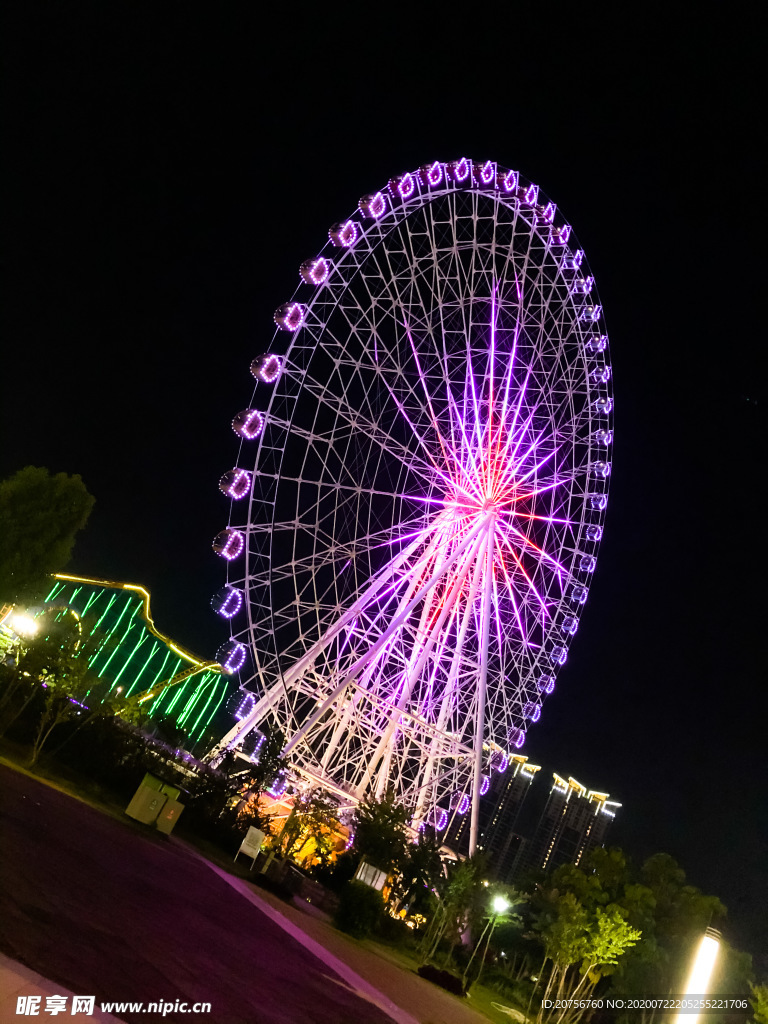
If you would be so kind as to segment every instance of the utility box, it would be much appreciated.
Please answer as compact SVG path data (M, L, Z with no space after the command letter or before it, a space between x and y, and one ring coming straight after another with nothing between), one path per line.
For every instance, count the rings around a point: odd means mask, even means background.
M146 824L151 824L155 822L167 801L167 796L160 792L159 788L142 783L138 788L126 809L126 814L136 820Z
M160 831L166 834L170 834L175 826L185 806L174 798L168 798L160 813L156 820L156 828Z

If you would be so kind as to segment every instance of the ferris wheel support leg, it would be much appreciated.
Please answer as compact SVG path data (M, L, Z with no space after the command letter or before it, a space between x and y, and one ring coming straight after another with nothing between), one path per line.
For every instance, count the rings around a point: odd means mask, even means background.
M493 519L488 528L485 551L485 572L481 628L481 660L477 699L475 738L475 759L472 783L472 794L469 851L470 857L476 852L478 843L479 823L479 812L483 748L484 725L487 683L492 591L493 581L493 552L494 524Z
M214 767L219 764L227 750L236 746L278 701L287 688L296 682L317 657L356 616L359 608L363 607L377 596L384 585L388 583L399 567L416 551L423 540L418 538L392 559L377 575L354 605L348 609L312 647L304 656L287 669L282 680L274 684L262 697L249 715L234 726L207 754L205 760Z
M343 734L345 724L349 721L353 709L362 699L365 692L368 688L377 665L388 655L389 645L384 645L375 659L370 662L363 672L359 681L356 685L357 692L352 700L348 704L336 727L323 755L321 762L321 767L326 770L336 750L340 738ZM418 574L413 573L406 589L395 612L395 617L399 616L407 607L419 582ZM440 534L435 534L420 561L433 557L440 538Z
M348 685L369 663L389 641L392 635L398 631L419 603L430 591L453 565L475 541L486 523L482 520L467 536L451 555L447 558L418 591L402 612L393 619L388 628L375 643L347 672L341 681L311 717L292 737L283 750L283 756L288 757L291 752L317 724ZM358 608L363 607L359 601L353 607Z
M433 625L424 645L419 654L415 666L410 667L396 706L392 710L389 724L383 734L376 750L356 791L357 799L361 799L382 757L389 748L398 718L398 712L402 711L411 694L414 685L448 616L452 611L470 568L476 557L478 545L482 543L482 536L475 530L473 545L461 571L458 573L438 619ZM459 559L455 557L443 567L443 571ZM381 775L376 790L381 789Z
M454 653L437 722L437 734L433 739L430 752L419 787L419 795L415 816L419 821L423 816L423 809L429 793L429 787L434 767L440 735L443 731L458 689L458 679L464 645L474 604L480 584L482 564L479 560L476 564L470 589L466 602Z

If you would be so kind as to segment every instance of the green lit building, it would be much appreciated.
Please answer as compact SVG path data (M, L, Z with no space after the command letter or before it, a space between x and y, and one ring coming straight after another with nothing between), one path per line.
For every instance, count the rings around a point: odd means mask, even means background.
M237 683L233 678L222 675L217 664L200 658L186 650L158 631L151 617L149 593L139 585L57 574L44 603L71 610L81 619L86 619L91 632L105 638L90 662L91 671L107 684L109 694L118 689L125 698L142 694L151 718L171 718L188 735L187 748L200 757L221 733L213 721L217 714L223 723L228 698L237 692ZM182 681L167 687L161 685L184 673L188 673Z

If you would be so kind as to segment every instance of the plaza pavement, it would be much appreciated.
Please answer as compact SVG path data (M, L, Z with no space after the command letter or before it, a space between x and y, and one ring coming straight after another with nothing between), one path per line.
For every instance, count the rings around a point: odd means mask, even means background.
M159 1020L232 1024L431 1024L487 1024L487 1018L463 1002L335 930L326 920L284 903L204 859L196 850L176 838L166 839L127 820L118 820L25 774L0 765L2 885L0 892L0 950L7 955L0 962L0 1023L24 1019L15 1013L17 995L96 994L98 1002L167 1000L210 1001L211 1015L121 1015L126 1022ZM91 1020L112 1021L114 1017L94 1015Z

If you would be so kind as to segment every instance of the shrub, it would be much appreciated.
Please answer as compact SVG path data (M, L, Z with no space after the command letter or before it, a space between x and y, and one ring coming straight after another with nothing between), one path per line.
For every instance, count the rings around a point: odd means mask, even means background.
M414 933L407 925L405 921L399 918L392 917L389 913L384 913L381 918L377 932L382 941L400 946L413 945L414 939Z
M377 928L384 911L384 902L380 892L360 881L350 880L341 891L338 908L335 915L335 924L341 930L358 938L364 938Z
M426 964L418 968L418 975L436 984L454 994L460 996L464 995L462 980L448 971L439 969L430 964Z

